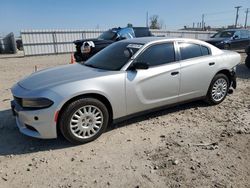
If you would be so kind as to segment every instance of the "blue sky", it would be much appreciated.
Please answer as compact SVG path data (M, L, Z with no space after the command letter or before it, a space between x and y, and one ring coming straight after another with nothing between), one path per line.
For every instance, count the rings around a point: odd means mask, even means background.
M239 24L240 23L244 24L245 12L244 14L246 8L250 8L250 0L164 0L127 0L125 1L115 0L33 0L0 0L0 34L5 34L12 31L17 34L19 33L21 29L71 29L94 28L103 28L105 29L117 26L125 26L129 23L131 23L135 26L145 26L146 12L148 11L150 15L158 14L166 29L172 30L180 28L186 25L192 26L193 21L194 23L201 22L201 16L204 12L206 24L215 26L233 24L235 20L235 6L240 5L244 7L240 10Z

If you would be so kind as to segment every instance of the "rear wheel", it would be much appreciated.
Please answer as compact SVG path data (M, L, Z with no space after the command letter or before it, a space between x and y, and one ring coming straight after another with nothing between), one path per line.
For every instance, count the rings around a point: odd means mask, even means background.
M250 46L248 46L245 50L246 53L249 57L250 53Z
M229 44L225 44L224 47L225 50L229 50L230 49L230 45Z
M250 56L249 54L246 58L245 63L246 67L250 69Z
M222 102L225 98L228 92L229 88L229 80L227 76L223 74L217 74L213 79L211 83L206 97L206 101L210 104L218 104Z
M100 136L105 130L108 124L109 120L109 115L108 111L106 107L103 103L96 99L92 98L83 98L78 100L77 100L68 105L66 109L62 113L60 120L59 126L62 133L65 138L74 144L81 144L89 142L94 140Z

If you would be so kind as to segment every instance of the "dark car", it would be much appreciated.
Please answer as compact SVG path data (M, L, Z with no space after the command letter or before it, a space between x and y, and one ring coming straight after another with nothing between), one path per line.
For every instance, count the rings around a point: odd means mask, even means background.
M221 49L245 49L246 47L250 45L250 32L249 30L241 29L229 29L231 30L226 30L219 32L215 34L208 40L205 41Z
M250 44L246 49L245 51L247 55L246 60L245 58L245 63L246 67L250 69Z
M118 27L120 28L114 28L104 32L98 38L79 40L73 42L76 46L76 51L74 55L76 62L86 61L89 58L109 45L115 42L120 40L133 38L142 37L152 36L152 34L149 29L150 28L144 27L128 27L122 28Z

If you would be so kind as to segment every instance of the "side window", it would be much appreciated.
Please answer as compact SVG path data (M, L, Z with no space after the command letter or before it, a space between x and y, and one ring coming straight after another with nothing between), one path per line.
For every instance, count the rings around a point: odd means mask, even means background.
M240 31L236 31L234 35L234 36L238 36L237 40L238 39L242 38L241 37L241 32Z
M202 56L202 52L200 46L201 45L190 43L179 42L181 43L177 43L179 44L181 57L182 60L189 59L197 57Z
M175 60L175 53L174 44L172 43L167 43L163 44L158 44L150 47L145 50L137 59L138 62L145 62L149 64L149 66L155 66L172 62L176 61Z
M134 38L134 34L132 29L132 32L130 28L123 28L125 29L121 29L118 33L120 36L120 37L128 39L130 38Z
M128 39L133 38L129 33L125 33L120 36L123 38L124 38Z
M204 46L201 46L202 55L204 56L209 55L211 54L210 50L208 50L210 49Z
M241 38L244 39L249 38L248 33L248 31L247 30L243 30L242 32L241 30Z

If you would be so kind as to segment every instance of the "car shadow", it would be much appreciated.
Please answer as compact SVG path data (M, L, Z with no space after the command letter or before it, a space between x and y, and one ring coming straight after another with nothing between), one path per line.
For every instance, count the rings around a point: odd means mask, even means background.
M238 63L237 68L236 74L238 78L245 79L250 79L250 69L249 69L244 65L246 64L239 64Z
M31 153L42 151L45 151L59 149L63 148L72 147L74 146L61 137L57 139L55 139L45 140L32 138L21 134L16 126L15 119L12 114L12 112L9 108L8 110L4 110L0 111L0 156L11 155L15 155Z
M0 156L25 154L38 152L43 151L56 150L65 148L76 147L70 143L61 136L57 139L44 140L40 139L32 138L21 134L16 126L15 119L12 115L12 111L9 109L0 111ZM158 111L149 113L145 114L147 115L140 116L123 121L119 123L114 124L107 129L107 131L111 131L117 128L125 127L138 122L161 116L168 114L175 113L175 112L192 108L202 107L206 107L208 105L202 101L193 102L184 104Z
M26 57L22 54L1 54L0 57L0 59L12 59L19 58L23 58Z
M177 112L187 110L187 109L208 107L208 104L206 103L202 100L197 100L199 101L195 101L177 105L172 107L166 107L160 110L154 111L149 112L142 115L139 115L130 119L125 120L115 124L113 126L109 127L107 131L111 131L114 129L128 126L132 124L147 120L158 117L166 115L170 115Z

